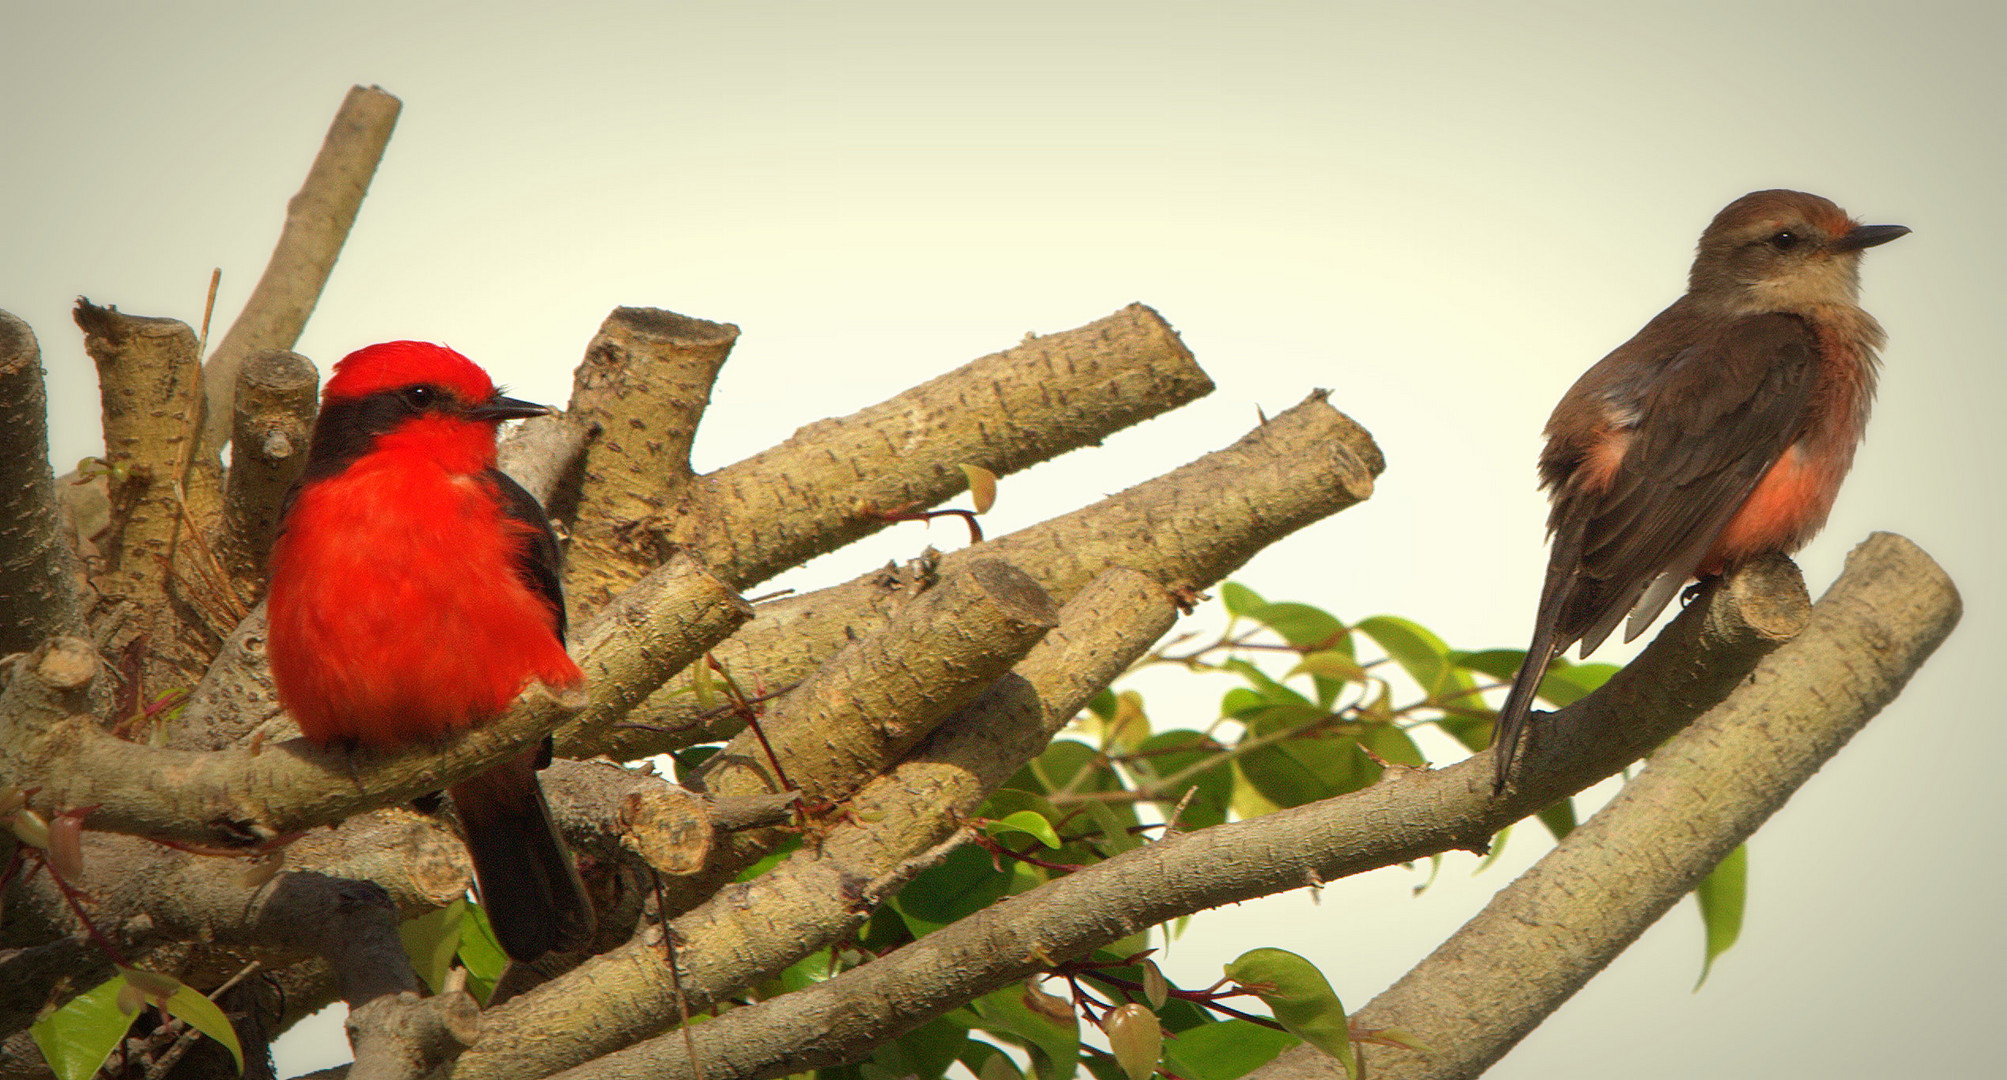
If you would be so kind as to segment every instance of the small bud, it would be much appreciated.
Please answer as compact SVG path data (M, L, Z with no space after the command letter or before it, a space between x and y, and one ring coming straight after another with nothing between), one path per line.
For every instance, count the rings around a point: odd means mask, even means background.
M33 810L24 806L14 811L10 819L10 825L15 835L24 843L32 847L46 851L49 845L50 836L48 822Z
M1155 1014L1143 1005L1131 1002L1110 1010L1103 1019L1111 1051L1130 1080L1148 1080L1155 1072L1162 1050L1162 1032Z
M1142 963L1143 971L1143 984L1145 996L1153 1010L1161 1010L1168 1000L1170 987L1166 978L1154 961L1146 960Z
M84 857L81 844L83 814L79 813L65 813L57 816L48 826L48 866L60 879L72 882L81 879L84 869Z

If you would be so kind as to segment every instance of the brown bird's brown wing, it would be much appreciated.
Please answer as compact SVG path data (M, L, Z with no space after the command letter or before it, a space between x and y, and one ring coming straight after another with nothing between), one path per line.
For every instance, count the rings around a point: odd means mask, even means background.
M1556 508L1561 516L1585 520L1567 598L1557 611L1555 650L1580 640L1583 656L1597 647L1658 579L1670 576L1674 589L1689 577L1770 466L1802 435L1817 368L1817 344L1810 327L1794 315L1769 314L1742 319L1674 357L1632 409L1638 417L1628 448L1607 490L1563 492L1572 502ZM1670 597L1669 589L1644 617L1647 622Z
M1802 433L1817 371L1817 344L1809 325L1793 315L1767 314L1735 320L1659 359L1640 360L1619 350L1598 367L1623 374L1593 382L1594 370L1576 389L1600 396L1603 414L1636 419L1624 429L1630 440L1607 485L1598 487L1549 473L1554 486L1553 545L1531 646L1501 709L1495 738L1498 787L1502 788L1542 677L1553 656L1580 640L1585 655L1599 645L1663 575L1675 588L1689 577L1770 466ZM1659 610L1671 598L1669 589L1651 594ZM1648 345L1646 333L1624 348Z

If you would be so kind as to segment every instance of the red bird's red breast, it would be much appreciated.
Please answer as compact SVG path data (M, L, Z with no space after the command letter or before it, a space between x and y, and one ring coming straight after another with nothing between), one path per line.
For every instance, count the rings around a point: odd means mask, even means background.
M273 656L274 683L309 739L385 748L437 738L499 715L532 677L555 686L577 685L583 677L562 646L550 605L523 584L515 567L529 527L505 516L475 476L455 475L416 454L378 453L302 491L274 548L268 613L272 634L293 640L348 643L341 655L284 651Z

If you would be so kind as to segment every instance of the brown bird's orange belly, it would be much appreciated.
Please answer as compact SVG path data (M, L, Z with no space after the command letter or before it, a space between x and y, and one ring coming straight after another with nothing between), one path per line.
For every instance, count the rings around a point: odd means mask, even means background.
M1809 452L1803 441L1790 446L1765 474L1742 506L1723 528L1710 551L1696 570L1697 576L1712 576L1766 553L1793 553L1825 524L1847 466Z

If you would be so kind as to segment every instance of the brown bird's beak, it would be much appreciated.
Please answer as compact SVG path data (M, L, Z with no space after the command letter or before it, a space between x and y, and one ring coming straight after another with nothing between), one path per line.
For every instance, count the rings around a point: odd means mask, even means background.
M1840 251L1855 251L1889 242L1911 232L1908 227L1897 225L1860 225L1853 228L1833 244L1834 249Z
M467 413L472 419L490 421L535 417L549 414L555 411L547 406L505 397L497 396L475 405Z

